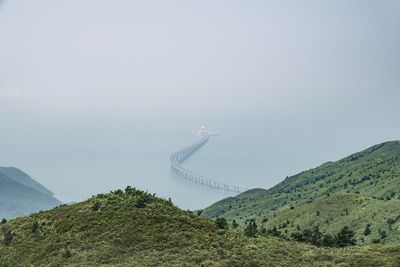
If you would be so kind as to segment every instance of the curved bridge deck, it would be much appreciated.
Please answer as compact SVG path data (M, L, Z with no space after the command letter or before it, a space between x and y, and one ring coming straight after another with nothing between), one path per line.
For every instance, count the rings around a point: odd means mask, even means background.
M208 135L203 135L200 140L187 147L184 148L174 153L170 157L170 168L172 172L190 181L215 189L222 190L230 192L240 193L249 189L241 186L232 185L220 182L214 179L194 172L185 168L182 164L183 162L200 148L209 140L210 136Z

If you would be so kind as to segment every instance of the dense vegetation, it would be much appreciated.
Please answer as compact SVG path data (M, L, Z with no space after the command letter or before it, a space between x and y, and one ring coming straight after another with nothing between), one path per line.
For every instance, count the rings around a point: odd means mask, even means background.
M356 233L354 237L358 244L385 243L400 242L400 141L393 141L374 146L361 152L352 155L336 162L329 162L317 168L306 171L292 177L288 177L282 182L268 190L256 189L248 191L238 196L225 199L204 210L203 215L213 218L223 216L230 221L234 220L240 224L253 219L269 231L276 229L280 236L297 240L302 240L301 233L312 231L317 227L323 235L333 236L344 227L347 226Z
M84 202L68 206L64 205L49 211L42 212L10 221L0 223L0 266L101 266L256 266L332 266L336 265L347 266L392 266L400 263L400 246L379 244L368 246L354 246L343 248L323 248L299 242L284 240L266 233L253 221L249 222L247 227L239 227L235 224L230 224L223 218L213 221L189 211L183 211L173 205L170 200L161 199L151 194L128 187L125 191L118 190L107 194L98 195Z

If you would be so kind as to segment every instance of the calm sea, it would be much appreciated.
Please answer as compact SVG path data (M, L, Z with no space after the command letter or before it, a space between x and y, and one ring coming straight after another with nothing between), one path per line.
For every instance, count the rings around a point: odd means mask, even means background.
M150 121L118 121L113 123L89 122L80 124L36 125L14 133L2 132L2 159L0 165L19 167L52 190L59 199L66 202L83 200L95 194L125 187L129 185L151 192L166 198L171 197L174 203L185 209L194 209L203 208L231 194L206 188L173 176L169 171L169 158L170 154L194 142L197 137L193 136L192 130L204 125L212 131L219 132L220 136L212 137L209 142L183 164L189 168L225 183L241 185L250 188L258 187L267 188L282 180L287 176L318 165L329 160L336 160L350 153L381 141L377 136L373 138L367 135L362 138L355 133L350 135L344 130L336 130L320 123L318 127L313 127L313 122L307 124L275 119L246 119L233 120L183 121L154 120Z

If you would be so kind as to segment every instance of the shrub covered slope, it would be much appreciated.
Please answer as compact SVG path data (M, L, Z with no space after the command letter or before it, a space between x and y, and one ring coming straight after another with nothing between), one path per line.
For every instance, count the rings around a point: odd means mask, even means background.
M2 234L0 248L0 266L272 266L331 266L339 264L364 266L373 265L390 266L400 263L400 246L375 244L371 246L340 248L320 248L295 241L286 241L275 237L259 235L255 238L247 237L241 228L227 228L222 219L216 222L177 208L171 202L129 187L124 191L119 190L109 194L99 195L84 202L68 206L63 206L44 212L2 223L0 229Z
M400 141L393 141L380 144L335 162L328 162L319 167L305 171L292 177L288 177L282 182L268 190L254 189L243 193L236 197L228 198L216 203L204 210L204 215L212 218L220 216L242 223L250 219L254 219L263 224L266 229L277 228L283 235L290 237L293 232L300 231L317 226L324 232L334 232L347 225L356 231L357 243L398 242L400 238ZM371 233L364 234L364 229L370 227Z

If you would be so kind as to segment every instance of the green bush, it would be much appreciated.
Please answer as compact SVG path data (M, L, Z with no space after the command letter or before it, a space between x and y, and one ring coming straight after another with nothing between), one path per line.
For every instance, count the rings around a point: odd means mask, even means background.
M321 241L321 245L325 247L332 247L336 245L335 240L333 236L329 234L324 234Z
M371 234L371 224L367 224L367 225L363 233L364 233L364 236L369 236L367 235Z
M344 226L336 235L336 245L339 247L344 247L357 244L356 243L356 241L354 238L355 232L351 230L350 230L348 226Z
M232 227L234 228L238 228L239 226L239 224L235 221L237 220L233 220L232 223Z
M224 230L228 229L228 223L226 219L222 217L218 217L215 221L215 224L218 229L222 229Z
M255 237L257 236L258 231L258 227L254 219L251 219L247 224L244 230L244 232L245 236L254 238Z
M91 207L92 211L96 211L100 210L101 204L100 203L96 201Z
M13 234L11 230L12 229L6 229L8 230L4 230L3 235L3 244L7 246L10 245L13 239Z
M39 223L36 221L34 221L31 226L31 231L32 233L36 233L39 227Z

